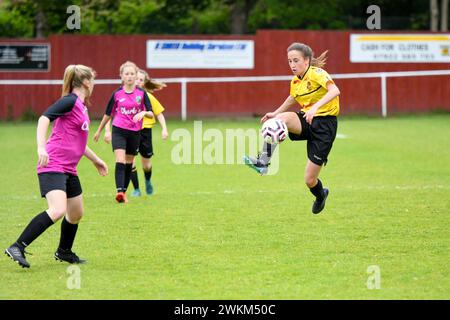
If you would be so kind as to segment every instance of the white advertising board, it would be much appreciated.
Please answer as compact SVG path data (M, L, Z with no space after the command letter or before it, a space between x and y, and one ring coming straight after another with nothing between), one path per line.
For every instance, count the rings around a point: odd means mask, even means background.
M350 62L395 63L450 63L450 34L351 34L350 43Z
M147 68L182 69L254 69L254 41L244 40L147 40Z

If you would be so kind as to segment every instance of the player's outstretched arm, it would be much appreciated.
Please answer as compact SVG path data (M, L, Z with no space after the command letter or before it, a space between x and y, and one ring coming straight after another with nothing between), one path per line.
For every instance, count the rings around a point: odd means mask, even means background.
M105 162L101 159L87 146L86 147L84 154L94 165L97 169L100 175L105 176L108 174L108 168Z
M164 113L161 113L157 115L157 118L162 128L162 139L165 140L167 139L168 135L168 131L165 118L163 114Z
M111 118L112 117L105 114L103 117L98 129L97 130L94 136L94 141L97 142L101 133L101 132L107 123L110 121Z
M109 144L110 143L112 139L111 128L111 120L109 120L105 126L105 130L104 139L105 143Z

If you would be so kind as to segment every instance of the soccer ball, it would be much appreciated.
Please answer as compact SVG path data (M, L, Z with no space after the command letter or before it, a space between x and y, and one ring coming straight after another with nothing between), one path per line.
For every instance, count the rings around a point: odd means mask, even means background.
M288 134L288 130L286 125L281 119L271 118L264 122L261 129L261 134L265 142L271 144L275 144L280 143L285 140Z

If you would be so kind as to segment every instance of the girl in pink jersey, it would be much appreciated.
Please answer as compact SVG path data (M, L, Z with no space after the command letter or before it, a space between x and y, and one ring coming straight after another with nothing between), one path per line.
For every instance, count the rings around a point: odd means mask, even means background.
M59 246L55 254L55 259L72 263L82 263L86 262L71 251L79 223L83 215L82 189L77 172L77 165L83 155L91 160L101 175L105 176L108 172L107 166L87 145L90 122L86 106L92 93L94 85L94 71L89 67L81 65L70 65L65 69L63 84L62 97L45 111L39 119L37 128L38 162L37 169L41 195L47 199L48 209L38 215L29 223L15 243L5 250L4 252L25 269L30 267L24 256L26 247L59 219L64 217L61 226L61 236ZM55 120L51 135L46 143L46 136L50 122Z
M152 172L152 166L151 159L153 155L152 132L152 128L157 121L154 119L144 119L143 123L143 127L140 133L140 141L138 149L142 160L142 168L144 172L145 182L145 187L147 195L153 194L153 186L151 182ZM152 104L153 112L160 124L162 129L161 134L163 140L168 139L168 132L165 118L163 114L164 108L158 100L153 96L153 92L162 89L167 86L163 83L162 83L150 78L148 74L145 70L139 69L136 84L140 87L146 90ZM139 181L135 161L132 168L131 179L134 189L132 196L141 196L141 192L139 188ZM107 137L105 133L105 142Z
M152 106L148 97L144 90L135 85L138 69L134 63L127 61L120 68L120 74L123 85L112 94L101 123L97 131L94 136L94 141L98 141L101 132L112 117L112 145L116 160L115 173L115 178L117 194L115 200L120 203L128 201L125 194L130 181L133 160L137 153L139 142L140 131L142 127L142 121L144 117L153 118Z

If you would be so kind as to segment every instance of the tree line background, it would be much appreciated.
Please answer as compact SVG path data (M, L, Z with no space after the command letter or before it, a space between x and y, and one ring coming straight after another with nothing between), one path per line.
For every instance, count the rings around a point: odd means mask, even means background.
M58 0L0 0L0 37L33 38L45 37L51 34L69 33L88 34L250 34L259 29L326 29L331 30L354 29L366 29L366 21L370 14L366 13L367 6L375 4L381 7L381 30L448 30L448 0L322 0L318 1L310 0ZM69 5L78 5L81 9L81 30L67 30L66 21L70 14L65 11Z

